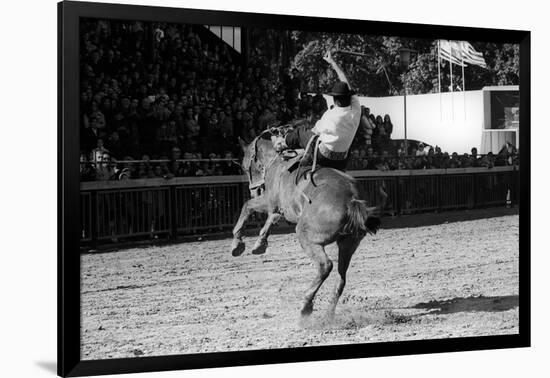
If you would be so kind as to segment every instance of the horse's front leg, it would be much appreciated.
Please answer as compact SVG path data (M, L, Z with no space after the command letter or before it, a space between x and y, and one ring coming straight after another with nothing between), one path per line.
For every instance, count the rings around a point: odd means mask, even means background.
M281 218L281 214L277 213L270 213L264 225L260 231L258 239L256 241L252 251L253 254L262 254L266 251L268 244L267 239L269 235L270 228Z
M259 196L254 198L253 198L244 203L238 220L233 230L233 240L231 246L231 251L233 256L239 256L244 252L245 246L244 242L242 240L242 231L244 224L249 217L253 212L259 212L263 213L267 212L267 202L265 196Z

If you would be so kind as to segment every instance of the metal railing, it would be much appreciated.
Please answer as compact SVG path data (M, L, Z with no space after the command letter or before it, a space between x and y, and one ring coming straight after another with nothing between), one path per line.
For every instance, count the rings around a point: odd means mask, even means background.
M80 162L81 173L85 167L89 167L94 170L102 166L108 166L112 168L118 167L118 169L133 166L148 166L152 168L159 166L168 166L168 164L176 163L187 164L185 163L195 164L197 168L199 163L229 163L237 167L241 168L241 160L236 158L199 158L177 159L172 160L168 159L125 160L121 160L110 157L106 160L100 159ZM378 162L383 158L386 163L394 161L406 162L420 159L426 161L431 158L439 163L443 163L442 157L434 155L400 155L392 154L384 156L379 155L368 157L355 157L351 156L348 165L348 170L359 169L373 171L379 168L367 168L368 163L374 161ZM493 155L492 160L492 167L497 162L503 166L511 166L518 165L519 154L518 153L504 157ZM459 155L456 159L447 160L447 163L458 161L460 164L466 159L463 155ZM477 158L482 159L488 156L487 154L478 154ZM427 168L430 169L440 169L438 168Z
M131 237L167 233L171 232L171 217L172 209L169 187L143 189L135 188L120 190L114 190L96 191L95 196L95 236L98 240L109 239L116 239L120 237Z
M120 181L98 181L81 183L80 205L81 217L81 242L85 244L147 238L166 237L175 238L184 235L224 232L231 230L239 215L242 205L250 197L245 176L208 176L204 177L185 177L166 180L161 178ZM400 215L427 212L505 205L509 193L512 203L517 204L519 197L519 170L515 167L496 167L491 169L477 168L389 171L350 171L357 181L361 197L371 204L377 203L378 187L384 182L388 196L388 201L384 210L387 215ZM257 214L249 223L250 228L259 226L266 217Z

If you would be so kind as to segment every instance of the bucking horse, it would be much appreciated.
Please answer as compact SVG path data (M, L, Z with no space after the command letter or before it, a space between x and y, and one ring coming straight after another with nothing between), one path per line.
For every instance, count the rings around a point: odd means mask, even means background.
M375 234L379 228L381 215L387 196L382 187L379 188L379 205L368 208L366 201L360 199L355 179L345 173L332 168L321 167L308 174L303 174L303 169L288 169L292 162L286 160L274 150L271 140L274 130L266 130L249 144L240 141L244 153L242 168L248 177L251 199L245 202L233 231L233 238L231 247L233 256L239 256L245 251L245 245L242 238L243 226L249 216L255 212L267 214L267 218L252 249L253 254L264 254L268 245L268 237L271 227L282 217L296 225L295 231L302 248L317 266L317 275L306 292L301 310L301 318L306 318L313 312L313 301L317 292L332 270L333 263L324 250L327 245L336 242L338 247L338 272L340 277L330 303L328 315L334 316L336 306L346 283L346 275L352 256L366 234Z

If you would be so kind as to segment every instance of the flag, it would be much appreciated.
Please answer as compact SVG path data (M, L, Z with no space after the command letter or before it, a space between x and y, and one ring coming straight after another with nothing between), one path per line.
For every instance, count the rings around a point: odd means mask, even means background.
M456 41L440 40L439 42L440 46L439 53L442 59L449 61L458 66L466 67L469 65L475 65L486 68L486 63L482 53L475 50L475 49L468 41Z
M482 53L475 50L473 46L469 42L465 41L461 41L460 45L463 58L464 62L486 68L486 63Z
M468 66L462 62L461 47L456 41L440 40L439 43L440 48L439 49L439 54L442 59L449 61L453 64L460 66Z

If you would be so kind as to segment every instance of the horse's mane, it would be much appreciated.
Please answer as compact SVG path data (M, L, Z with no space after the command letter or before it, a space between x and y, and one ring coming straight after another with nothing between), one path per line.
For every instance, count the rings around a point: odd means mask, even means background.
M268 129L264 131L258 136L259 139L270 140L271 136L274 135L270 129Z

